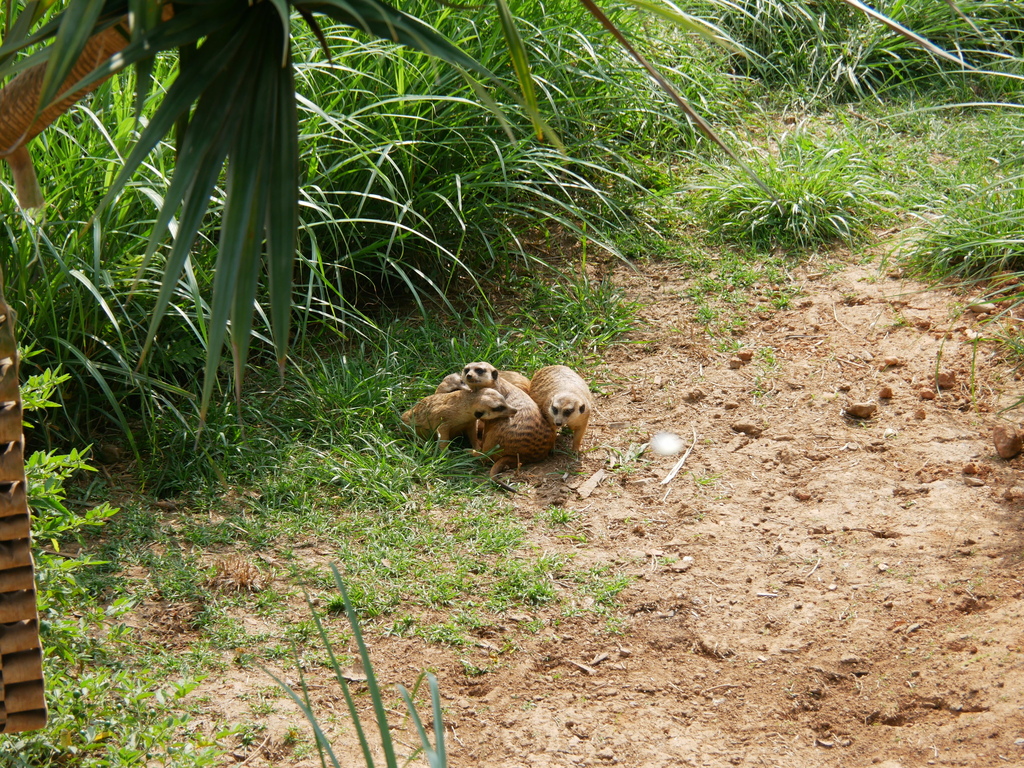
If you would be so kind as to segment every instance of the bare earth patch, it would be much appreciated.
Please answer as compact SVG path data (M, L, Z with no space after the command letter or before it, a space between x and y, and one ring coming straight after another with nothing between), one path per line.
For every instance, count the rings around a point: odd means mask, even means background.
M371 650L381 682L411 685L420 669L434 669L441 685L452 765L464 768L621 765L648 768L679 766L988 766L1024 764L1024 607L1021 460L996 457L991 431L1021 388L988 346L971 340L983 328L973 315L955 313L965 300L855 266L830 274L805 274L795 309L754 316L737 355L717 352L692 320L692 306L682 296L683 278L671 265L656 264L639 273L617 270L616 279L642 306L647 328L609 352L596 378L603 381L581 461L566 453L568 435L560 439L558 456L510 475L524 493L511 501L525 521L554 504L579 513L566 527L534 523L532 543L543 552L573 553L573 569L602 564L636 579L620 596L614 625L584 604L566 618L565 604L505 618L481 632L477 648L445 648L371 632ZM264 743L238 750L235 760L254 766L315 766L320 759L288 749L282 736L288 724L309 731L290 704L279 699ZM339 691L326 679L313 692L343 753L356 756ZM630 452L664 429L694 448L672 481L661 483L681 457ZM231 696L268 682L235 670L240 680L209 680L201 690L219 712L230 711ZM411 746L416 735L395 706L396 735ZM466 663L487 673L472 676Z

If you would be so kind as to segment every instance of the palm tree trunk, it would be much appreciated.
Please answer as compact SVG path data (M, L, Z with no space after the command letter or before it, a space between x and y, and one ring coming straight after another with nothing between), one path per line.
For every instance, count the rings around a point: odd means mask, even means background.
M0 275L0 734L41 728L46 723L46 713L33 565L30 544L30 524L24 464L24 443L14 314L3 297L2 275Z
M37 115L43 80L47 64L41 63L17 75L0 92L0 155L11 167L20 206L25 209L40 207L44 202L26 144L81 98L101 84L105 78L73 93ZM116 24L89 38L78 60L61 86L62 91L71 87L86 75L127 45L129 37L128 29Z

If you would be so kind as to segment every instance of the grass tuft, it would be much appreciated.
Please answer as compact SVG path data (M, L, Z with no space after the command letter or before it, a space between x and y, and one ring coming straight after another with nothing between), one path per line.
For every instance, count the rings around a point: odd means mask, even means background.
M724 239L766 249L775 248L809 250L841 241L849 243L863 236L871 223L879 221L886 213L885 203L893 198L869 160L849 147L820 145L803 133L795 132L782 135L770 150L747 148L747 161L772 192L772 196L731 165L707 165L708 179L698 187L703 214L713 229Z

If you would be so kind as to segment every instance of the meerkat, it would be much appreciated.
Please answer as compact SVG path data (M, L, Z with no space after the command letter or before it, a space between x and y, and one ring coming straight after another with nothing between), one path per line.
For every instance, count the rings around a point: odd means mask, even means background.
M547 457L554 445L555 433L551 426L544 418L535 402L526 393L511 385L506 398L509 406L517 411L509 418L483 421L481 433L475 446L479 452L486 454L497 448L499 452L493 456L494 462L488 475L493 479L504 470L517 467L524 463L538 462Z
M518 388L529 395L531 388L531 380L524 375L515 371L499 370L499 382L504 381Z
M592 406L589 387L579 375L567 366L557 365L542 368L535 373L531 381L530 395L557 434L563 426L568 426L573 432L573 450L579 452L589 421Z
M461 390L466 391L471 391L469 386L463 380L461 373L456 372L448 375L443 379L436 389L435 394L443 394Z
M520 373L513 371L499 371L489 363L480 361L468 364L464 367L461 373L462 380L469 388L474 390L484 387L493 387L507 397L510 389L516 388L529 395L531 384L530 379Z
M402 414L402 422L413 427L421 438L426 438L435 433L443 446L454 437L465 433L471 444L478 443L477 420L487 423L498 420L504 420L516 414L517 408L510 405L498 391L492 388L484 388L477 391L458 389L454 391L428 396L422 399L411 409Z

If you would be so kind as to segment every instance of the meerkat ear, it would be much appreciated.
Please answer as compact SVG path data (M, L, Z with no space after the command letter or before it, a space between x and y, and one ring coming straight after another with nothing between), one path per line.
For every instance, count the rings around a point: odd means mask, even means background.
M485 415L483 411L476 411L475 414L475 418L480 419Z
M581 413L585 412L586 408L586 405L584 404L580 404L579 408L579 412Z
M499 376L499 372L496 370L493 371L493 375L492 377L494 381L498 381L497 380Z

